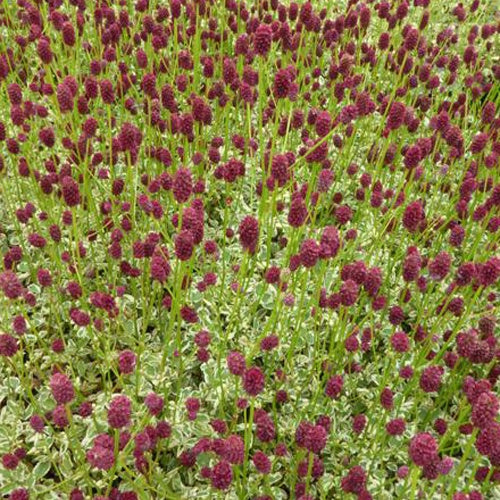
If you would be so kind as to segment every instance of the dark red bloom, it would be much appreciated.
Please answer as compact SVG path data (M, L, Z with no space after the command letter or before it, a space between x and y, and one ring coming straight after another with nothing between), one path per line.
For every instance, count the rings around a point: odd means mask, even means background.
M291 87L292 81L289 73L287 69L280 69L276 74L274 80L274 93L277 98L283 98L287 97Z
M210 478L212 486L216 489L221 490L225 490L229 488L231 484L233 477L232 467L228 461L222 460L215 465L212 469Z
M310 268L314 266L318 260L320 256L320 248L318 244L314 239L308 239L302 242L300 250L300 254L301 262L305 267Z
M270 474L272 465L266 454L259 450L259 451L255 452L252 458L252 460L258 472L262 474Z
M337 220L338 224L343 225L347 224L352 218L353 215L352 210L348 205L339 205L335 210L335 219Z
M267 55L271 47L272 39L272 32L270 26L264 24L260 24L257 29L254 35L254 49L256 54L263 56Z
M111 469L115 462L114 453L113 449L101 446L96 446L94 445L86 454L87 461L94 467L103 470L107 470Z
M108 412L108 422L110 426L117 429L129 425L131 417L131 401L127 396L123 395L119 395L114 398L111 402Z
M23 292L23 287L17 276L13 271L8 270L0 273L0 287L4 293L7 298L11 299L15 299L21 296Z
M262 392L264 388L265 384L265 379L264 375L261 370L257 367L251 367L243 372L243 387L246 393L252 396L256 396Z
M451 256L446 252L442 250L429 264L429 270L431 278L435 280L441 280L445 278L449 272L451 264Z
M115 95L113 87L113 85L110 80L103 80L99 82L99 86L100 94L102 99L105 104L111 104L113 103L115 99Z
M317 454L321 452L325 448L327 440L327 432L323 426L319 425L312 425L309 429L305 447L310 451Z
M18 457L15 454L11 453L7 453L2 456L2 464L5 468L9 470L13 470L16 469L20 461Z
M54 398L58 404L66 404L70 402L74 399L75 395L73 385L71 381L65 374L59 373L55 373L51 378L50 383L50 387L52 394Z
M328 397L332 399L336 399L339 397L343 387L343 380L342 375L335 375L330 377L326 384L325 389L325 393Z
M360 415L356 415L353 419L352 425L353 431L356 434L361 434L366 426L367 422L367 417L363 414L358 414Z
M496 418L500 409L500 402L497 397L493 392L487 391L480 394L476 400L473 406L471 418L472 423L477 427L482 428L488 427Z
M424 369L421 375L419 382L421 388L426 392L434 392L439 390L441 383L441 378L443 374L444 370L441 366L429 366Z
M258 439L262 442L269 442L275 439L276 434L276 430L273 421L267 413L263 410L258 409L258 412L256 409L254 421L257 425L256 435Z
M391 340L391 344L395 351L400 353L409 351L410 344L408 335L402 331L398 331L392 335Z
M55 426L59 427L60 428L64 428L68 426L69 424L68 416L66 407L64 405L60 404L52 411L52 420Z
M481 132L474 136L474 137L469 148L472 154L479 154L485 148L488 141L488 136L485 132Z
M260 346L263 351L269 351L275 348L279 345L279 337L276 335L271 335L267 336L261 341Z
M338 230L335 226L326 226L323 231L320 241L320 258L330 258L334 257L337 253L340 247L340 242Z
M297 228L303 225L306 220L308 213L307 209L303 200L300 195L293 195L290 206L288 216L288 222L292 227Z
M347 306L345 307L351 306L355 304L358 297L359 287L355 281L348 279L342 285L340 291L340 297L342 305Z
M330 114L326 111L322 111L324 112L319 113L316 118L315 125L316 132L320 137L324 137L330 132L332 120Z
M161 413L164 405L164 398L160 396L153 392L150 392L145 398L144 402L149 411L152 415L157 416Z
M64 113L72 111L74 106L74 100L73 102L74 97L69 87L64 83L60 83L57 87L57 99L59 106L61 112Z
M65 45L72 46L75 44L75 33L73 25L69 22L65 22L62 26L62 34Z
M404 312L401 307L397 306L393 306L389 311L389 322L393 325L397 325L401 324L404 320L405 316Z
M231 435L226 438L224 442L223 457L232 464L238 465L243 463L244 457L245 448L243 439L237 435Z
M406 150L404 158L404 162L405 166L409 169L413 169L417 167L422 158L422 151L418 145L412 145Z
M365 489L366 485L366 473L364 469L360 466L353 466L349 471L347 475L342 478L341 483L341 487L344 492L349 493L359 494Z
M389 421L386 425L386 429L388 433L389 434L393 436L403 434L406 428L406 423L404 419L400 418L396 418Z
M188 323L197 323L199 319L195 309L187 305L183 305L180 310L181 318Z
M52 283L52 277L49 270L45 269L39 269L37 272L37 277L39 284L43 287L50 287Z
M70 207L76 206L80 203L81 199L80 193L78 185L74 179L69 176L65 176L61 182L61 188L63 197L67 205Z
M414 463L419 466L425 466L437 461L438 457L438 446L436 441L429 433L424 432L416 434L411 440L409 447L409 456Z
M29 500L30 496L28 490L24 488L17 488L13 490L12 490L9 496L9 500Z
M251 216L246 216L240 223L238 232L240 237L240 242L243 248L251 253L255 252L257 246L259 235L259 226L258 222L256 218Z
M391 105L387 118L386 126L390 130L395 130L399 128L403 124L406 110L405 104L395 101Z
M392 409L394 405L393 398L393 393L389 387L385 387L382 391L380 395L380 400L381 404L386 410L390 410Z
M420 201L416 201L409 204L406 208L403 217L403 224L406 229L411 233L416 232L425 218L425 214L422 205Z
M183 230L175 237L175 254L179 260L186 261L190 259L193 253L194 245L194 239L191 231L187 230Z
M479 283L483 286L489 286L495 284L500 276L500 258L496 257L492 257L486 262L477 266L478 270L478 279Z

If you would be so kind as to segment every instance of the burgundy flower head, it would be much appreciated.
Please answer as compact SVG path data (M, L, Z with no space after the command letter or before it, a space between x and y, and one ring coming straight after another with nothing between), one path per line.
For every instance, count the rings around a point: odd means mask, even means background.
M252 396L256 396L262 392L264 388L265 384L265 378L263 373L260 368L256 367L251 367L243 372L243 387L246 393Z
M116 429L124 427L129 425L131 417L131 401L127 396L123 395L119 395L114 398L111 402L108 411L108 422L111 427Z
M425 218L424 210L420 201L416 201L409 204L406 208L404 212L403 219L403 225L410 233L414 233L418 230Z
M254 50L257 55L266 56L271 48L272 38L272 33L271 29L268 25L264 24L260 24L257 29L254 35Z
M75 396L73 385L69 378L65 375L61 373L56 373L51 377L50 384L50 388L54 398L58 404L66 404L72 401Z
M436 441L429 433L424 432L416 434L411 440L409 447L409 454L412 461L419 466L425 466L437 461L438 455L438 446Z
M255 252L258 243L259 233L259 225L257 219L251 216L246 216L240 223L238 232L239 232L241 246L246 250L247 250L251 253Z
M233 475L232 468L229 462L222 460L215 465L212 469L210 477L211 483L213 488L220 490L227 490L230 486L233 479Z

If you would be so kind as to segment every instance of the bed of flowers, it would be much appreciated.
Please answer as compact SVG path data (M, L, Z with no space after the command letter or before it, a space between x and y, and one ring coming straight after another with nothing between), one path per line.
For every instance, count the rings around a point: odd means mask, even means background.
M0 495L12 499L303 499L413 499L486 500L500 497L499 343L500 101L499 16L494 1L468 0L458 3L426 0L285 2L276 0L19 0L1 2L0 22Z

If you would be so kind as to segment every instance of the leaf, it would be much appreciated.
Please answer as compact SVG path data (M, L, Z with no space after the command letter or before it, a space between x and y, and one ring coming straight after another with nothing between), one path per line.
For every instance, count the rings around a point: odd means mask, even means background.
M20 384L20 382L18 378L16 377L9 377L7 380L7 384L11 389L16 390L17 390Z
M34 467L33 472L33 473L37 480L45 476L49 471L51 467L51 463L49 462L40 462Z

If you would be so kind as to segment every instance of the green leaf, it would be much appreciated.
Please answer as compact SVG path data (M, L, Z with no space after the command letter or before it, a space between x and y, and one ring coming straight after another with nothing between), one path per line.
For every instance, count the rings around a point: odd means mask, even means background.
M40 462L34 467L33 472L33 473L37 480L43 477L47 474L51 467L51 463L49 462Z

